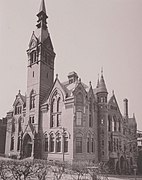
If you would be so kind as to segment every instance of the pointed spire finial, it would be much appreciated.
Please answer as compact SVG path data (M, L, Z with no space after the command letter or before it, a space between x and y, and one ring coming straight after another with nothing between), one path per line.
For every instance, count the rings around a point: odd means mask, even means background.
M112 95L114 95L114 90L112 90Z
M98 72L98 77L96 89L97 88L99 87L99 74Z
M44 0L42 0L41 3L39 11L38 15L37 13L38 18L38 22L37 20L38 24L36 25L38 28L47 29L47 24L46 20L48 17L46 13L45 3Z
M56 79L58 79L58 74L56 74Z
M103 76L103 67L101 67L101 76Z
M40 7L39 12L44 12L46 15L46 11L45 4L44 0L42 0L41 3Z
M92 87L91 80L89 83L90 87Z
M18 93L20 94L21 93L20 89Z
M79 83L81 83L81 78L79 78Z

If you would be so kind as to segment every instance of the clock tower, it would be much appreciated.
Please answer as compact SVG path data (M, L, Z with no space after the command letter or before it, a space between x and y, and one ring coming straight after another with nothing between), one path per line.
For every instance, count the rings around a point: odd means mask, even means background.
M40 121L40 106L43 101L45 97L47 97L49 93L54 80L54 63L55 55L53 47L48 29L47 24L47 19L48 17L46 13L45 3L44 0L42 0L40 7L39 13L37 15L38 19L37 22L36 29L32 34L32 35L27 52L28 58L28 65L27 84L26 105L26 124L30 124L34 127L34 131L38 133L39 131L41 122Z

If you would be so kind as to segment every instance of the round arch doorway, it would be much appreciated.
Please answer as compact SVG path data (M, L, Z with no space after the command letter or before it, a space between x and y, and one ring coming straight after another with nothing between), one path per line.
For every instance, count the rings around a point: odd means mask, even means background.
M24 158L31 157L32 149L32 140L29 134L26 134L23 141L23 156Z

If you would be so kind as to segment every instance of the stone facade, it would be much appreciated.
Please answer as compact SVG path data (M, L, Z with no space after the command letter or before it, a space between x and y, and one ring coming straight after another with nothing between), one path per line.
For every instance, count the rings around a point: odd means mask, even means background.
M16 156L20 158L32 157L36 158L51 159L67 161L87 161L96 163L99 162L107 162L114 172L115 173L123 173L130 172L132 167L135 163L136 149L136 134L137 126L135 117L129 119L128 112L128 102L125 98L125 110L124 117L121 113L114 94L114 92L108 101L108 93L102 72L96 88L92 87L91 82L88 86L81 81L76 72L69 73L67 81L63 82L60 81L57 74L54 81L54 64L55 54L46 21L47 17L44 0L42 1L38 15L37 28L32 35L27 52L28 58L28 65L27 69L28 73L27 80L27 91L25 96L21 95L20 90L13 105L13 109L7 113L7 127L5 151L6 156Z

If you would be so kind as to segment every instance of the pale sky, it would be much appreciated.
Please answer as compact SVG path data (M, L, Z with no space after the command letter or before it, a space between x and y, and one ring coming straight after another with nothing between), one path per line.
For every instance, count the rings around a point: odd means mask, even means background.
M123 99L128 97L129 103L129 116L131 117L134 112L135 114L138 125L138 129L142 131L142 125L141 121L142 113L142 0L45 0L47 12L48 16L49 16L48 23L49 30L56 54L55 65L55 74L58 73L61 82L67 80L67 76L70 71L76 71L84 83L89 84L90 79L94 88L97 82L98 72L99 74L102 66L104 70L104 76L107 88L110 96L113 90L114 90L120 109L123 115ZM37 19L36 15L38 12L41 0L4 0L0 0L0 83L0 117L4 117L7 111L11 109L19 88L24 95L26 91L27 73L27 57L26 53L32 32L36 27L36 23Z

